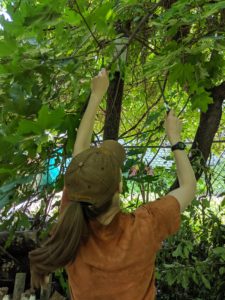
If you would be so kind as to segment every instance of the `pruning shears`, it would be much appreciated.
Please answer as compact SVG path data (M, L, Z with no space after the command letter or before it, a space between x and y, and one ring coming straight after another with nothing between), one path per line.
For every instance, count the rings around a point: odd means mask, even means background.
M163 98L164 102L164 106L166 109L167 116L169 114L170 110L171 110L167 100L163 97L164 99Z

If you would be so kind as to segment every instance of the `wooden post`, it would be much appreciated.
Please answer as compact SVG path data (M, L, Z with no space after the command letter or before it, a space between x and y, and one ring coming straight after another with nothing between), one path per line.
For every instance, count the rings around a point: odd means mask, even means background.
M15 279L14 289L13 294L13 300L20 300L21 296L24 291L25 285L26 273L17 273Z
M49 300L51 292L52 280L52 274L50 274L49 277L49 281L46 288L41 287L43 288L41 288L40 300Z

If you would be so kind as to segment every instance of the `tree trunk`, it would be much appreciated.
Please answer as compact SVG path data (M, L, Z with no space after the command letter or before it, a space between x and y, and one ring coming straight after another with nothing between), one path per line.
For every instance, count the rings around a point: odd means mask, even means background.
M114 78L110 83L107 95L107 103L106 114L104 130L104 140L108 139L112 139L117 140L118 138L120 121L122 102L124 83L124 82L119 71L114 72Z
M103 138L104 140L109 139L118 140L120 122L122 103L124 85L124 81L121 74L119 65L119 61L116 63L118 64L114 73L114 78L110 83L109 88L107 94L107 102L106 113ZM118 39L119 43L123 43L122 40L124 37L128 38L132 33L130 32L131 22L130 20L123 21L118 21L115 25L115 31L122 36ZM128 45L127 48L120 57L123 60L120 62L126 64L126 58L128 49ZM122 45L117 45L116 51L121 50ZM114 53L115 57L118 53Z

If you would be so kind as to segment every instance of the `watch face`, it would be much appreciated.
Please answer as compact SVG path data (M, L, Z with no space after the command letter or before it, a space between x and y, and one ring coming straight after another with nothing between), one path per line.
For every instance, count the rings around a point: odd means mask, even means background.
M185 149L185 144L181 142L179 142L178 147L182 149Z

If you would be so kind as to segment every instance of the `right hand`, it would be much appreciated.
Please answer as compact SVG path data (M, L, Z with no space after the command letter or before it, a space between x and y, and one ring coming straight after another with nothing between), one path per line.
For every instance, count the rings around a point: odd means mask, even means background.
M108 72L107 70L103 68L98 74L98 75L93 78L91 82L91 87L92 93L99 97L99 98L103 98L108 88L109 84Z
M170 111L166 117L164 124L165 130L166 130L166 134L171 145L172 145L180 141L181 137L182 122L181 121L178 117L176 117L174 112L175 111L171 110Z

